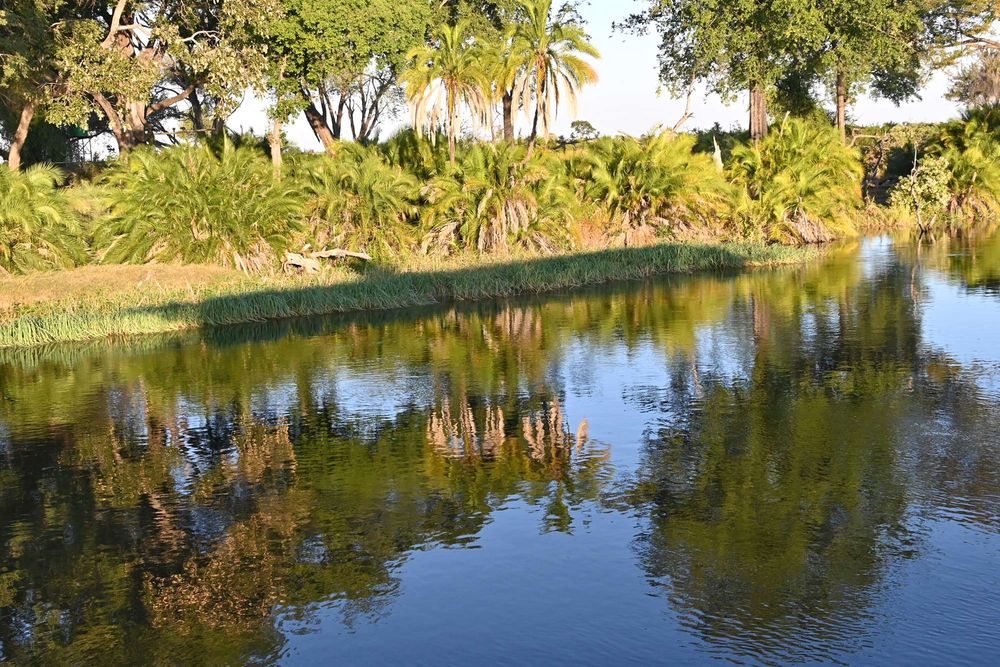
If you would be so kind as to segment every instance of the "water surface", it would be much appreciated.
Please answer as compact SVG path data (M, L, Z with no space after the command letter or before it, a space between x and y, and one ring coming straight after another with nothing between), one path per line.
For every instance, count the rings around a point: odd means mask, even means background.
M747 274L665 278L550 297L369 316L297 321L119 343L0 352L0 659L27 664L528 664L695 663L992 664L1000 649L1000 243L995 239L918 246L879 238L853 244L810 266Z

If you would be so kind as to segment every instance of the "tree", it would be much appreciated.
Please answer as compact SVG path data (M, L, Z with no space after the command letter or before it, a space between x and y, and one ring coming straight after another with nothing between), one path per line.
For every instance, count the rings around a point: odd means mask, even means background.
M0 101L13 112L14 120L9 136L9 145L5 157L9 168L16 171L20 168L23 150L32 123L45 101L46 89L55 78L53 58L54 45L49 25L59 18L58 3L42 1L14 0L0 14Z
M591 141L600 137L600 133L589 121L583 120L579 120L571 122L571 140L579 142Z
M552 14L552 0L517 0L524 17L512 26L510 33L512 60L525 64L515 82L514 95L523 110L528 110L532 96L535 100L531 136L533 142L540 128L543 138L548 139L551 133L551 127L562 101L568 103L574 116L577 96L583 86L596 82L598 77L595 68L581 56L600 58L600 53L589 41L585 32L564 10Z
M824 34L821 16L814 3L803 0L647 0L649 7L644 11L628 17L621 27L641 33L654 29L662 38L660 46L660 78L667 89L674 94L688 93L697 82L706 82L711 90L726 98L738 91L749 91L750 133L754 141L765 137L768 127L768 92L786 72L792 55L816 49Z
M923 15L928 32L932 40L944 53L943 57L946 62L966 53L971 49L1000 49L1000 38L991 31L1000 17L1000 5L994 0L928 0L928 5Z
M165 131L163 120L178 115L176 107L200 90L216 101L221 110L233 109L246 88L263 77L265 58L252 35L279 11L273 0L208 0L188 1L118 0L112 7L105 3L79 3L77 16L53 26L59 79L53 87L50 114L56 122L83 125L93 111L106 117L122 153L138 145L153 142L157 133Z
M407 52L423 41L432 10L426 0L373 0L363 3L352 0L280 0L284 13L281 19L270 24L263 40L272 61L285 63L284 83L279 86L286 94L293 94L317 138L328 152L333 152L335 144L349 127L354 138L364 140L372 138L386 115L401 107L403 102L397 80Z
M974 62L963 67L959 70L949 94L949 98L960 102L969 107L996 105L1000 104L1000 51L984 51Z
M443 124L448 136L450 162L455 162L458 131L463 107L470 111L474 124L482 125L488 122L488 100L483 91L490 89L487 77L481 63L481 51L468 36L468 22L462 21L455 25L443 25L436 31L433 42L412 49L408 55L413 66L402 74L401 79L412 108L414 127L418 133L425 131L433 134Z
M925 52L924 26L920 2L892 0L821 0L817 5L822 16L823 38L813 60L818 68L818 77L827 79L829 88L833 90L836 109L836 122L842 141L846 141L847 106L860 89L868 87L875 93L898 102L915 94L920 82L920 75Z
M441 22L455 23L461 20L467 21L481 48L484 68L488 78L490 103L491 107L499 102L504 141L512 142L515 137L514 119L516 113L514 95L514 88L518 75L526 64L516 60L511 50L510 29L520 18L521 12L518 0L451 0L442 4L440 15Z

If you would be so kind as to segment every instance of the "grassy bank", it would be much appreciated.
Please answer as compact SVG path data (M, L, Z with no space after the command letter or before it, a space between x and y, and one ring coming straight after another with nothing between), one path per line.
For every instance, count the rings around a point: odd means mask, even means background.
M332 269L321 278L251 277L211 270L203 272L191 268L103 266L0 280L0 348L158 333L208 326L232 324L300 316L402 308L446 302L477 300L556 291L620 280L639 279L659 274L778 265L802 261L816 254L810 249L740 243L717 245L670 244L501 262L477 260L425 260L393 270L373 269L357 274L345 268ZM137 270L146 271L137 283L132 273Z

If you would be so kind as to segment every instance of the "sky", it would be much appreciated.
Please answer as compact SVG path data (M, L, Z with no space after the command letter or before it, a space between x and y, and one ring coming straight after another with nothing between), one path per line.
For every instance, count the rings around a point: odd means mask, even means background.
M613 31L612 24L640 6L636 0L590 0L582 9L592 41L603 55L595 64L600 77L598 84L584 88L579 98L577 119L587 120L603 135L623 134L640 135L658 125L672 127L683 114L686 100L658 94L657 36L637 36ZM865 125L892 122L930 122L946 120L958 116L959 108L944 97L949 85L948 73L938 72L921 91L921 98L898 106L886 100L859 99L851 111L852 120ZM746 99L739 99L729 105L700 89L693 101L693 117L684 128L691 129L711 127L717 122L725 129L747 125ZM269 126L265 102L249 95L228 123L231 128L266 134ZM291 143L308 150L320 150L320 145L301 116L285 128ZM572 118L563 112L556 123L555 133L568 135ZM409 121L405 110L399 120L383 125L383 137Z

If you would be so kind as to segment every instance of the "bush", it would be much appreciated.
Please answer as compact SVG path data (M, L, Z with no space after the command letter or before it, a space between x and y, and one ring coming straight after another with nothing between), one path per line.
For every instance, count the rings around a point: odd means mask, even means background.
M411 222L416 216L417 183L415 178L396 167L387 164L376 149L355 144L342 144L336 157L325 156L306 161L295 173L303 183L308 196L307 211L311 241L318 247L336 246L355 251L364 251L378 259L391 257L409 249L415 229Z
M271 166L263 153L252 147L236 147L226 141L218 152L205 145L178 146L159 151L144 148L129 155L104 178L110 209L107 223L101 227L97 236L106 263L174 262L195 263L214 263L248 272L262 272L276 268L284 251L291 247L302 227L304 197L299 187L273 180Z
M932 225L946 215L952 200L951 187L952 174L950 165L947 159L940 157L926 156L908 176L902 178L891 192L889 203L891 208L896 211L903 211L916 215L916 220L922 227Z
M63 173L51 166L35 165L19 172L13 172L0 164L0 273L20 273L32 270L70 267L87 261L86 245L82 239L79 217L57 185L63 180Z
M768 136L756 144L745 144L735 149L728 170L734 182L745 188L737 211L746 233L785 243L806 242L822 242L854 233L854 216L861 206L861 181L863 170L857 150L844 146L833 127L794 119L788 119L773 128Z
M974 222L995 219L1000 211L1000 110L991 107L968 115L966 121L949 124L941 134L936 144L929 149L930 159L940 159L946 161L949 169L948 192L950 196L947 209L952 218L960 218Z
M629 137L606 138L589 143L581 156L570 158L569 169L584 200L596 204L607 216L611 223L610 232L615 239L630 244L634 238L655 235L675 234L683 230L719 228L729 216L734 191L709 155L694 153L696 140L693 136L664 132L639 140Z
M422 180L428 180L446 172L449 167L448 140L441 132L431 139L427 139L412 129L403 129L379 146L388 163L412 174ZM460 141L456 146L460 156L467 150L466 144Z
M556 154L544 149L532 151L523 145L500 144L474 144L461 155L457 165L428 183L422 190L423 201L424 251L450 252L459 248L484 252L506 252L513 248L552 252L559 246L569 244L568 228L574 217L575 197L563 175L562 165Z

